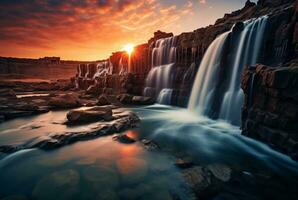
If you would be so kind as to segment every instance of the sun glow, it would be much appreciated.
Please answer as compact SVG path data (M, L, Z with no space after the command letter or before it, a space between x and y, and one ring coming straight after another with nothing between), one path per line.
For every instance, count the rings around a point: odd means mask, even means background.
M123 49L127 52L127 54L131 55L134 50L134 48L133 44L132 44L128 43L130 44L125 45Z

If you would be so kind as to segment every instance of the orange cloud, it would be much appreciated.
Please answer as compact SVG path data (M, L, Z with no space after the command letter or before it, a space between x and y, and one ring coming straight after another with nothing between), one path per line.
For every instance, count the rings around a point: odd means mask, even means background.
M181 28L176 24L184 16L193 14L191 1L186 1L181 7L174 4L162 4L155 0L69 0L65 1L55 0L2 0L0 3L0 56L36 57L49 56L53 55L60 56L64 59L89 60L96 60L108 57L112 52L120 49L127 43L132 43L136 44L145 42L152 36L153 32L159 29L179 31Z

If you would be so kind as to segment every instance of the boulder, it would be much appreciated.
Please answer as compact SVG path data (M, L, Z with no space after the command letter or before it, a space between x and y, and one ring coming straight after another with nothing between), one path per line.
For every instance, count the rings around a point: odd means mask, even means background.
M118 100L115 96L111 95L107 95L103 94L101 95L100 95L97 101L97 105L99 106L110 105L116 105L120 106L121 104L120 100L119 102Z
M107 95L103 94L101 95L100 95L97 101L97 105L100 106L106 105L110 105L111 103Z
M108 107L93 107L93 108L85 110L73 110L69 112L68 111L67 117L68 123L72 124L75 123L84 123L100 121L108 121L112 119L112 109Z
M49 100L48 105L54 108L62 109L65 108L73 108L81 106L81 104L77 96L72 94L64 94L66 95L62 95L55 97L53 97Z
M129 144L137 142L136 141L134 138L130 137L126 134L121 134L123 135L117 135L113 137L113 140L119 141L121 143Z
M133 96L129 94L121 94L117 96L117 99L123 104L131 104L132 102Z
M141 96L133 96L132 100L132 104L137 105L149 105L154 104L154 102L153 98L149 97Z

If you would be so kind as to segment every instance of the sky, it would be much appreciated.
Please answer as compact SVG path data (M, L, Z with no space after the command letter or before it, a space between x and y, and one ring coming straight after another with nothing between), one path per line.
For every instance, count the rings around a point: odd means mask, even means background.
M127 43L138 44L146 42L151 38L156 30L160 30L176 34L192 31L198 28L212 24L226 13L242 8L247 0L62 0L0 0L0 56L4 56L28 58L37 58L47 56L58 56L66 60L95 60L106 59L111 53L122 49Z

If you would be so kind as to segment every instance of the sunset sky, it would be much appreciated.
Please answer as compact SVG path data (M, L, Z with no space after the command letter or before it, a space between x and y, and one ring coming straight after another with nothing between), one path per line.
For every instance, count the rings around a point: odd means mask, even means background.
M97 60L106 58L113 52L121 49L128 43L138 44L145 42L153 36L153 32L160 30L178 34L182 32L193 31L194 29L214 23L216 19L221 18L224 14L238 9L243 7L246 0L62 0L0 0L0 56L23 57L30 57L35 58L47 56L59 56L63 59L74 60Z

